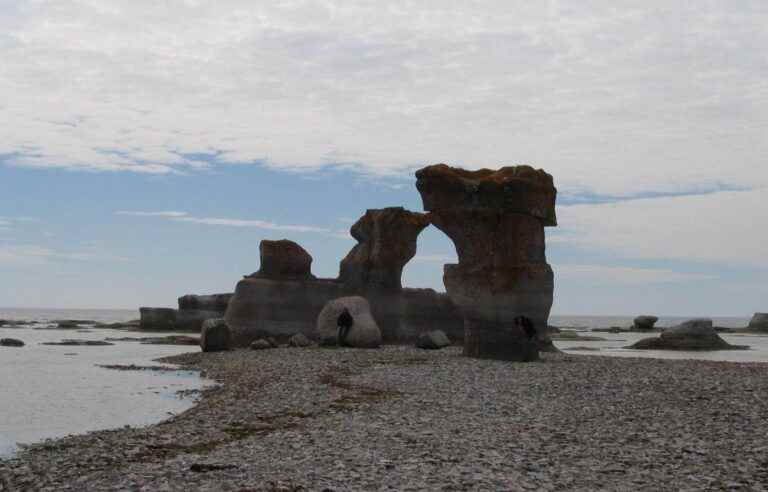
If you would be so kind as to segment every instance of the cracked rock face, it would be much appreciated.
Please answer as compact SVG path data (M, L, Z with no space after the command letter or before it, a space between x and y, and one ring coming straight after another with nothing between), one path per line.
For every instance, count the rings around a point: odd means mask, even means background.
M353 225L350 232L358 243L341 262L339 280L354 290L398 290L402 289L401 277L404 266L416 253L418 234L430 224L425 214L410 212L401 207L391 207L382 209L370 209Z
M291 279L315 279L311 272L312 257L303 247L292 241L285 239L281 240L262 240L259 247L260 253L260 270L249 277Z
M538 345L547 339L547 322L553 299L554 282L552 268L546 263L544 227L556 225L555 206L556 191L550 174L527 166L505 167L495 171L490 170L468 171L439 164L417 171L417 188L421 195L431 223L448 235L456 247L459 264L444 266L444 281L450 299L460 307L464 318L465 332L464 354L468 356L509 360L534 360L538 358ZM519 320L520 315L528 318L534 329L533 335Z

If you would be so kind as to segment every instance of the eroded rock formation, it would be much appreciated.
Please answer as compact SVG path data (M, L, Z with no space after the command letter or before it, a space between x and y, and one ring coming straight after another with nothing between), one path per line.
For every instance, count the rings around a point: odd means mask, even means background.
M751 320L749 324L748 329L752 331L761 331L768 332L768 313L755 313Z
M144 330L171 331L175 329L176 323L177 311L172 308L163 308L141 307L140 310L140 328Z
M505 167L495 171L490 170L468 171L439 164L417 171L417 188L422 197L430 222L448 235L456 247L459 264L444 266L444 282L450 299L460 307L464 320L464 353L469 356L510 360L534 360L539 357L536 345L530 343L531 337L540 338L545 344L547 335L547 322L553 299L553 271L546 261L544 227L556 225L555 208L556 191L551 175L527 166ZM533 332L519 322L521 316L531 321Z
M641 331L649 331L654 329L654 324L660 319L655 316L643 315L636 317L633 321L633 329Z
M659 337L647 338L643 339L628 347L632 349L679 350L724 350L747 349L747 346L729 344L717 334L711 319L693 319L666 330Z
M312 256L302 247L293 241L284 239L282 240L263 240L260 244L260 270L254 273L249 277L307 280L316 278L311 273Z
M402 288L401 279L403 267L416 253L418 234L430 224L425 214L410 212L401 207L391 207L382 209L370 209L350 228L350 233L359 242L341 262L339 280L352 290L383 290L398 291Z
M204 321L208 319L223 318L232 294L228 293L225 294L195 295L190 294L182 296L178 300L178 311L176 317L176 329L186 331L200 332Z

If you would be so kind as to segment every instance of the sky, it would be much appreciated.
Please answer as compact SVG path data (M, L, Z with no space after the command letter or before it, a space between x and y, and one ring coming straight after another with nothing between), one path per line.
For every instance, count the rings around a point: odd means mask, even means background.
M334 278L340 261L355 243L347 229L368 209L395 205L422 211L413 171L438 161L471 169L528 163L553 175L558 191L558 228L547 228L547 257L556 274L554 314L638 314L744 316L768 309L768 61L768 3L762 0L640 1L290 1L0 0L0 306L134 308L141 305L172 306L181 294L232 291L239 277L259 269L258 244L263 239L292 238L312 253L314 274ZM417 255L404 270L405 285L442 290L442 264L457 261L452 243L432 226L420 235Z

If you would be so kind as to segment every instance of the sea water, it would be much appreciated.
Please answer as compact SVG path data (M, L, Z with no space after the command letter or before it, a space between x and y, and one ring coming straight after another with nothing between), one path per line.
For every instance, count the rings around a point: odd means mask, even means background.
M194 397L185 396L212 383L189 371L126 371L103 368L99 365L162 365L152 359L200 350L195 346L149 345L136 342L115 342L110 346L57 346L41 345L46 342L58 342L64 339L103 340L108 337L143 337L148 333L85 327L65 330L44 329L55 319L78 319L105 322L127 321L138 316L136 311L69 310L18 310L0 309L0 319L37 321L35 325L15 328L0 327L0 338L15 338L24 341L25 347L0 347L0 456L10 456L20 443L34 443L44 439L108 428L147 425L161 421L190 408L195 402Z

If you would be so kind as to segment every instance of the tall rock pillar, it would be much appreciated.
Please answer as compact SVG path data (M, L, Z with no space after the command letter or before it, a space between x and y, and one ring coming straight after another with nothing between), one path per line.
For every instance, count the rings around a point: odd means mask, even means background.
M552 304L554 284L552 269L546 261L544 226L556 226L555 206L556 192L551 175L527 166L504 167L498 170L469 171L438 164L416 171L417 185L430 221L453 240L460 263L444 265L444 282L449 297L461 309L465 327L464 354L473 357L525 361L538 359L538 344L547 340L547 322Z

